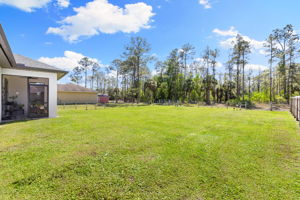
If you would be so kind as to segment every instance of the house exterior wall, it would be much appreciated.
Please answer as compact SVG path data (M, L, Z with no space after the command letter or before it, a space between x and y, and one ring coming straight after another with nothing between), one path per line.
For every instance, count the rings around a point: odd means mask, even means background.
M57 115L57 74L55 73L48 72L34 71L24 70L8 68L2 68L2 70L1 74L6 75L11 75L27 77L46 78L49 80L49 117L52 118L56 117Z
M2 68L0 65L0 91L1 95L0 102L0 123L2 120Z
M95 92L66 92L58 91L58 103L61 104L96 104L97 102L97 93Z

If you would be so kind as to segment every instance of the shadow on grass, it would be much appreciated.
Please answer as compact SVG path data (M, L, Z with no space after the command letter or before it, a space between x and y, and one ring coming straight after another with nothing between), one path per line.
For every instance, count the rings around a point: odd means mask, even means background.
M144 104L143 102L143 104L127 103L110 103L108 104L103 105L99 105L97 106L104 107L139 107L148 106L152 104Z

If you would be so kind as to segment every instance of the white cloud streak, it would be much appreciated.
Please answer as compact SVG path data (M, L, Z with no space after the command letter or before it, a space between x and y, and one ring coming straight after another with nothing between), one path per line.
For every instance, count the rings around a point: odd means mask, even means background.
M217 28L215 28L212 32L218 35L223 36L236 36L239 32L235 29L236 28L232 26L228 29L230 30L221 30Z
M210 0L199 0L199 4L204 5L202 6L206 9L209 9L213 7L211 5L209 1Z
M155 15L152 11L152 6L146 4L142 2L133 4L126 4L123 9L119 7L108 2L108 0L95 0L88 3L84 6L79 7L74 9L76 14L65 18L58 23L62 24L58 27L49 27L47 31L48 34L54 34L62 36L66 40L70 42L74 42L78 41L81 37L90 37L101 33L112 34L118 32L130 33L134 33L138 32L142 29L148 29L151 27L150 24L152 22L151 18Z
M245 67L246 70L250 70L248 69L256 71L262 70L262 71L267 69L269 68L263 65L255 64L246 64Z
M204 66L205 64L204 59L202 58L195 58L195 62L196 60L199 64ZM217 61L216 66L218 68L224 67L223 66L223 64L222 63Z
M240 34L238 30L237 31L233 26L228 29L230 30L222 30L215 28L212 32L219 36L226 37L230 37L226 39L221 41L220 42L220 46L224 48L231 48L236 40L236 37L239 33L243 38L243 39L249 42L253 50L257 50L261 55L263 53L262 48L263 50L265 41L260 41L253 39L248 36Z
M69 7L70 3L70 0L57 0L57 3L59 7L65 8Z
M52 0L0 0L0 4L3 4L15 7L21 10L28 12L32 12L36 9L44 7Z
M0 6L1 4L10 6L15 7L26 12L33 12L37 9L39 9L45 7L51 2L53 2L53 0L0 0ZM69 0L57 0L57 5L64 8L68 7L70 3Z

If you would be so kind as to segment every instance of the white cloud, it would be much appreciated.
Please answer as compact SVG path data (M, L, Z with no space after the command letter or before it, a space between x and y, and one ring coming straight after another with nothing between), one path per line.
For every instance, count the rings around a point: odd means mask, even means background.
M250 70L249 69L256 71L260 70L264 70L268 69L266 66L257 64L246 64L245 67L246 70Z
M41 8L47 5L51 0L0 0L0 4L3 4L15 7L24 11L28 12L32 12L36 9Z
M224 48L232 48L235 41L236 41L236 37L239 33L243 38L244 40L249 42L253 50L257 50L259 54L260 53L263 54L262 48L263 50L265 41L260 41L253 39L248 36L240 34L238 30L234 29L236 28L232 26L229 30L222 30L215 28L212 32L220 36L229 37L227 39L220 41L220 46L222 46Z
M219 68L223 67L223 64L221 62L217 62L216 65L216 67L221 67Z
M218 34L216 35L225 36L236 36L239 32L234 28L236 27L231 26L229 30L221 30L217 28L216 28L211 32Z
M70 0L57 0L57 3L59 7L65 8L69 7L70 3Z
M60 21L61 26L57 27L49 27L46 33L56 34L62 36L66 40L70 42L74 42L79 40L83 36L89 37L95 35L102 33L113 34L111 33L122 32L129 33L134 32L134 33L138 32L142 29L146 29L150 28L151 18L155 15L152 11L152 7L142 2L133 4L126 4L124 8L121 8L110 3L106 0L94 0L81 7L73 8L76 13L75 15L69 16Z
M53 1L54 0L0 0L0 5L2 4L12 6L24 11L28 12L32 12L39 8L46 7L48 4L49 3ZM57 5L60 7L68 7L70 3L69 0L57 0Z
M199 4L203 5L205 9L210 9L211 8L211 4L210 4L209 0L199 0Z
M200 65L204 65L205 63L204 64L204 59L202 58L195 58L195 62L196 60ZM216 66L216 67L220 68L224 66L223 65L222 63L217 61Z
M54 43L50 42L46 42L43 44L48 45L52 45Z
M156 71L155 69L151 71L151 77L153 77L157 75L158 75L157 70Z
M264 48L264 41L259 41L251 38L247 36L242 35L242 36L244 40L249 42L251 47L255 50L259 50L259 51L259 53L262 53L262 51L260 51L261 50ZM220 45L225 48L229 48L233 47L234 42L236 41L236 37L233 37L229 38L220 42Z
M47 57L42 57L38 59L40 61L50 65L53 66L63 69L67 70L71 70L78 66L78 62L85 56L82 54L71 51L65 51L63 57L51 57L53 58ZM98 62L97 59L93 58L91 58L93 61Z
M259 52L260 54L264 55L268 55L269 53L264 49L260 49Z
M110 70L108 74L105 75L108 77L112 78L116 78L117 76L117 71L113 70L111 70L111 72Z

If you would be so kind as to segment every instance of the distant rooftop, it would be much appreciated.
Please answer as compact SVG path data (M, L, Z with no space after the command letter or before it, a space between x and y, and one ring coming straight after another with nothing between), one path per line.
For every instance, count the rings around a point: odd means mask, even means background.
M58 92L92 92L97 93L97 91L87 88L83 87L79 85L73 84L58 84Z

